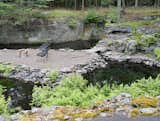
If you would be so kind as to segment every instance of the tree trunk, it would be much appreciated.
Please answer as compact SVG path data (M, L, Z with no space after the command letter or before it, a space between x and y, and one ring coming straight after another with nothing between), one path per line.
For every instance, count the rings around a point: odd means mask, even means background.
M117 9L118 7L117 11L118 15L117 18L117 22L120 22L121 20L121 8L122 10L121 6L122 0L118 0L117 5Z
M157 7L160 7L160 0L158 0Z
M84 10L84 0L82 0L82 10Z
M122 0L122 7L125 8L126 4L125 5L125 0Z
M135 7L138 7L138 0L135 0Z
M98 6L98 2L99 1L95 0L95 5L97 9Z
M74 8L76 11L77 7L77 0L74 0Z

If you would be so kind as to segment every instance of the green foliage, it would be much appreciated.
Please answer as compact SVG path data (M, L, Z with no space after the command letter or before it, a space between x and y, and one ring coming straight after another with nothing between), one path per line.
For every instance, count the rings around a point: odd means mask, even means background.
M85 24L92 24L93 23L97 25L104 25L105 23L105 16L101 15L100 15L95 11L97 10L91 9L93 10L89 10L84 20Z
M106 24L107 26L109 22L109 24L112 23L116 23L117 21L117 12L114 10L110 10L112 11L108 12L106 16L107 16L107 22Z
M75 74L72 75L67 77L62 80L62 82L61 86L64 87L70 88L73 89L77 89L78 88L82 90L85 88L86 88L86 86L88 82L87 80L83 79L83 77L79 75Z
M98 85L92 86L94 85L88 85L88 83L82 76L75 74L77 75L71 75L63 79L61 85L60 85L55 88L47 87L48 86L40 87L35 86L34 88L32 98L33 96L32 105L37 106L44 106L63 105L82 106L86 106L90 105L99 100L102 100L108 97L111 97L123 92L129 93L134 97L142 96L147 95L152 96L156 96L160 95L160 75L159 77L158 75L156 79L148 78L150 79L142 79L138 80L130 85L131 86L125 85L114 85L111 87L106 84L102 87Z
M8 65L0 64L0 73L2 73L6 75L10 73L11 72L13 67L10 65Z
M84 80L82 76L78 75L72 75L63 79L61 85L60 85L53 89L54 88L46 87L34 87L33 94L33 98L32 105L37 106L44 106L61 105L67 105L80 106L84 106L92 104L95 100L105 99L103 98L105 97L103 94L99 93L100 88L97 86L91 86L93 85L87 86L87 80Z
M148 47L153 44L157 42L157 38L153 35L145 35L141 34L136 31L135 30L132 34L133 39L135 39L137 43L137 45L141 46L145 46Z
M75 19L71 19L68 23L68 26L72 29L76 28L77 25L77 21Z
M114 1L110 0L101 0L101 5L105 7L108 7L110 5L112 5L110 4Z
M160 30L158 31L154 34L154 37L159 38L160 38Z
M157 59L160 59L160 48L155 48L154 51L155 56L156 54Z
M82 12L70 10L57 9L53 9L55 10L49 10L47 13L48 16L52 18L58 18L65 17L69 17L78 18L82 16L81 13Z
M4 91L2 86L0 86L0 115L3 115L1 114L5 115L9 115L8 101L6 101L4 96L3 93Z
M142 42L144 46L149 46L157 42L157 38L156 38L152 35L144 35L146 36L142 36Z
M36 5L40 5L43 6L47 5L47 1L49 0L34 0L34 4Z
M116 95L120 93L125 92L130 93L133 97L146 96L156 96L160 95L160 76L156 76L158 77L155 79L150 78L146 79L142 78L144 79L137 80L137 82L132 83L130 86L126 85L125 86L121 85L119 86L115 86L111 92L110 96Z
M152 25L156 22L154 21L127 21L129 22L120 23L123 25L133 27L131 28L136 29L138 27L143 26Z
M0 3L0 16L1 18L5 16L7 17L11 15L11 11L12 11L17 7L13 4L8 4L1 2Z
M14 4L12 4L0 3L0 18L7 20L7 22L11 23L13 25L28 25L28 22L29 24L31 18L44 19L47 17L41 12L37 10L32 10L34 9L27 7L29 8L25 7L19 7L18 5Z
M55 82L57 79L59 74L58 71L54 70L55 71L52 71L49 75L50 80L53 82Z

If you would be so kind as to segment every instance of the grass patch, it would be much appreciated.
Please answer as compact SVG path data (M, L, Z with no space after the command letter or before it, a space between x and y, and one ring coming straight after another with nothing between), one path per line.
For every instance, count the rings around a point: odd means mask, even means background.
M49 17L51 18L55 18L68 17L78 18L84 15L83 14L81 11L70 10L60 9L56 9L54 10L49 10L46 12Z
M126 8L126 10L129 14L130 12L132 16L134 14L139 14L143 16L152 15L157 15L158 13L158 16L160 12L160 8L150 7L139 7L135 9L134 7L128 7L130 8Z
M158 20L153 20L151 21L129 21L121 23L121 25L128 26L132 27L132 29L136 29L138 27L145 26L154 25L157 21Z
M112 97L121 93L130 93L133 97L146 96L144 95L152 96L156 96L160 95L160 76L159 76L155 79L150 78L146 79L142 79L138 80L130 85L131 86L125 85L115 85L111 87L106 84L102 87L98 85L92 86L94 85L88 85L88 81L82 78L82 76L76 74L70 76L63 79L61 85L60 85L55 88L47 87L48 86L40 87L35 86L34 88L32 97L33 97L32 105L35 106L41 106L43 107L56 105L60 105L67 106L65 105L78 106L87 106L91 105L96 102L107 98Z

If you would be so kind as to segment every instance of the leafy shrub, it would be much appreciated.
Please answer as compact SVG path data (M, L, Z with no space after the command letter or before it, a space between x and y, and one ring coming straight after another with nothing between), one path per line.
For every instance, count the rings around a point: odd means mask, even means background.
M110 5L112 5L110 4L114 1L110 0L101 0L101 5L105 7L108 7Z
M133 39L137 40L137 42L141 41L142 37L142 34L138 32L135 30L132 32L132 35Z
M50 80L53 82L55 82L57 79L59 74L58 71L54 70L55 71L52 71L49 75Z
M72 29L76 28L77 25L77 21L75 19L71 19L68 23L68 26Z
M154 53L159 60L160 58L160 48L155 48L154 51Z
M11 72L12 68L12 67L13 66L9 65L0 64L0 73L2 73L6 75L10 73L8 72Z
M29 23L31 18L44 19L48 16L45 15L41 12L37 10L33 10L32 8L28 8L23 6L21 7L15 4L12 4L0 3L0 18L7 20L8 20L7 22L11 23L13 25L30 25L27 23Z
M5 114L3 115L8 115L9 113L8 103L5 99L4 94L3 96L3 91L4 91L2 86L0 86L0 115Z
M154 35L154 37L159 38L160 38L160 31L157 31Z
M117 21L117 12L114 10L110 11L109 13L107 13L106 17L107 15L107 22L110 23L116 23ZM107 24L106 23L106 25L107 25Z
M153 35L144 35L140 33L139 33L136 31L132 33L133 40L134 39L135 39L137 43L137 45L149 47L151 45L157 42L157 38Z
M49 0L34 0L34 4L39 5L43 5L43 6L47 5L47 1Z
M103 94L99 93L99 89L100 90L98 86L87 86L87 80L83 79L83 77L79 75L72 75L63 79L61 85L60 85L53 89L54 88L46 87L34 87L33 94L33 98L32 105L39 106L44 106L61 105L67 105L80 106L84 106L92 104L95 100L105 99L103 98L105 97Z
M158 77L154 79L152 78L145 79L145 78L138 80L130 85L131 86L125 85L126 86L121 85L119 86L115 86L112 90L110 95L111 97L120 93L125 92L130 93L133 97L146 96L144 95L151 96L156 96L160 95L160 76L156 76Z
M124 92L129 93L134 97L144 96L147 95L152 96L156 96L160 95L160 76L159 76L155 79L150 78L146 79L142 79L138 80L130 85L131 86L125 85L114 85L111 87L106 84L102 87L98 85L92 86L94 85L88 85L88 81L84 79L83 78L82 76L75 74L77 75L70 75L70 76L63 79L61 85L60 85L55 88L47 87L48 86L40 87L35 86L34 88L32 98L33 96L32 105L37 106L44 106L63 105L82 106L87 106L93 104L93 103L106 98L112 97L119 94Z
M152 35L144 35L146 36L142 36L142 43L141 44L148 47L149 46L152 44L156 43L157 41L157 39Z
M93 23L97 25L104 25L105 23L105 16L100 15L95 11L97 10L89 10L84 20L85 24L92 24Z

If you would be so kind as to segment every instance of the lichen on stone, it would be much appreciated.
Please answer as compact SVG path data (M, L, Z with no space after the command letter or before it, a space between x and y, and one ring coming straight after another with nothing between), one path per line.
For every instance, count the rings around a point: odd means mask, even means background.
M139 109L135 108L130 112L130 116L133 117L135 117L139 115L140 113Z
M133 106L145 108L150 107L156 107L158 102L158 99L153 97L140 97L133 99L132 104Z
M21 117L21 121L37 121L38 115L37 113L26 113L28 114L23 114L22 119Z

